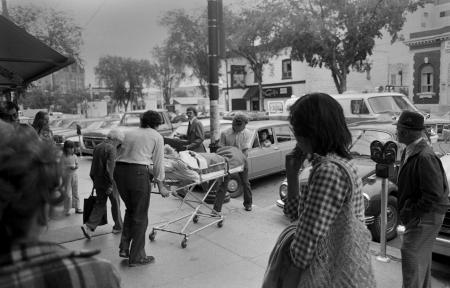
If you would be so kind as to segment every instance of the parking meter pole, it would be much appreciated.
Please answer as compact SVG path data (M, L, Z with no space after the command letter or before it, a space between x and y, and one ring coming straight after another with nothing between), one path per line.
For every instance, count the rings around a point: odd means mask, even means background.
M81 135L78 135L79 141L79 149L80 149L79 151L80 153L79 157L81 160L82 156L81 146L82 144L81 139Z
M380 254L378 255L376 259L381 262L385 262L386 263L390 261L389 257L387 257L386 252L386 237L387 215L387 206L388 184L388 179L383 177L382 181L381 202L380 225Z

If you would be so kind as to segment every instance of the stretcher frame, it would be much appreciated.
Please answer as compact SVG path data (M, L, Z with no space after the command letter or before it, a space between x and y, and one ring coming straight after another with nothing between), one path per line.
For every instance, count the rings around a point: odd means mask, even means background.
M218 180L234 173L242 172L244 168L244 165L232 168L228 168L228 162L215 163L207 168L212 168L221 165L220 170L208 173L202 173L202 170L195 169L199 175L199 181L194 182L183 186L176 186L176 183L181 181L174 179L166 179L164 184L177 187L171 193L181 200L181 202L174 213L176 216L185 204L194 210L192 212L178 217L172 220L167 221L160 225L154 226L149 236L149 241L154 241L156 237L157 231L166 232L183 236L181 243L181 248L186 248L190 236L206 228L216 224L220 229L223 225L224 219L223 214L215 212L213 208L207 203L205 201L210 194ZM208 189L202 197L197 196L193 191L195 186L199 185L211 181ZM200 217L213 219L213 221L204 225L198 227L191 231L188 228L193 224L197 224ZM183 227L179 230L175 230L168 227L172 224L183 221L185 219L187 219ZM184 197L179 196L177 192L183 190L187 191ZM202 207L208 211L207 213L200 211Z

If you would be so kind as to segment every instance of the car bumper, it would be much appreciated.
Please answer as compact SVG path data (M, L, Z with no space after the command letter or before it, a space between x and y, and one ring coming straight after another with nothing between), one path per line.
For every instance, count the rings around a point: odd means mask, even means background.
M374 223L375 221L375 217L373 216L365 216L364 219L366 225L370 225ZM279 199L279 200L276 201L276 206L281 207L279 208L284 208L284 201Z
M437 237L433 247L433 252L437 254L445 255L446 256L450 256L450 237L441 235L437 235L439 236Z

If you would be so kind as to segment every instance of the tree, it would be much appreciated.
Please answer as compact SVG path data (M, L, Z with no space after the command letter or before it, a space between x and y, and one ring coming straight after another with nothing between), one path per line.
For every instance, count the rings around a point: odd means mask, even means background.
M82 63L80 56L80 49L83 43L82 36L82 29L69 14L63 11L59 11L52 8L46 8L31 4L26 5L12 6L9 12L12 20L19 26L25 29L26 31L42 41L49 46L63 54L73 57L78 63Z
M137 97L142 96L142 90L145 84L149 85L151 73L151 66L149 60L138 60L116 56L104 56L99 59L99 63L95 68L95 73L99 80L104 82L113 92L113 100L120 105L125 107L125 110L127 110L129 103L136 103Z
M283 45L277 38L280 27L280 22L276 20L282 17L282 10L276 10L268 9L268 5L259 5L252 8L245 8L237 14L233 14L230 9L223 19L226 19L228 33L226 39L227 46L232 55L243 57L248 61L250 68L255 73L255 80L257 81L259 90L259 102L260 110L264 109L263 102L262 83L264 66L268 64L270 59L279 53Z
M178 67L187 66L192 69L192 75L198 79L201 90L205 98L207 95L207 88L209 67L208 58L208 50L207 19L206 13L204 12L197 16L193 14L189 14L182 10L173 10L166 13L160 21L161 26L167 27L169 35L164 46L170 46L172 51L178 52L177 57L173 57L173 61L177 61L180 63L173 63Z
M268 9L277 9L286 15L283 20L284 28L279 32L285 46L292 46L291 57L296 60L305 61L312 67L325 67L330 70L338 93L346 92L347 76L352 68L361 71L371 68L367 61L367 57L372 54L375 43L375 38L382 38L384 30L388 32L392 38L392 42L396 41L405 21L405 14L423 6L429 0L361 0L357 1L351 0L307 0L303 1L291 0L274 0L265 2Z
M154 59L151 65L150 73L150 77L153 81L162 91L165 105L170 105L171 95L174 84L185 76L184 71L183 73L184 68L183 61L179 58L181 57L177 47L171 46L168 42L164 42L163 46L155 46L152 52Z

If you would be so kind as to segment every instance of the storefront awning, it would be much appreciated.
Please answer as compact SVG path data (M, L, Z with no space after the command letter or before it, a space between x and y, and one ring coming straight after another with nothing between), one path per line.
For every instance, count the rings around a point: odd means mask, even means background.
M6 18L0 15L0 92L6 90L13 90L18 88L26 87L31 82L50 74L75 62L73 59L62 55L45 44Z
M250 86L246 92L245 93L243 97L243 99L248 100L250 100L254 98L254 97L258 97L259 90L257 86Z

